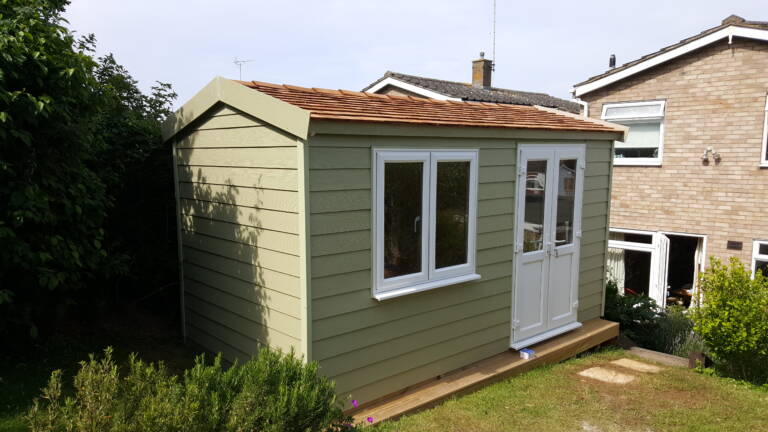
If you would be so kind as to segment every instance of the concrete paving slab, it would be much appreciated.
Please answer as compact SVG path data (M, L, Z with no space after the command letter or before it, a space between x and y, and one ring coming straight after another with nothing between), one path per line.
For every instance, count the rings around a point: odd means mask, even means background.
M622 358L611 362L612 364L629 369L639 372L644 373L657 373L663 370L662 368L646 363L626 358Z
M593 367L578 373L578 375L597 380L608 383L623 385L633 381L636 377L633 375L622 373L614 370L601 367Z

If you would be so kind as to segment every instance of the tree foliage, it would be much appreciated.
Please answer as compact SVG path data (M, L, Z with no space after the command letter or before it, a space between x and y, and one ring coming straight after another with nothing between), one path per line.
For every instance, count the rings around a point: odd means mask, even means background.
M94 60L95 37L76 39L66 27L61 15L68 2L64 0L0 0L0 245L0 331L25 329L34 337L41 326L45 327L69 308L92 297L84 294L88 289L103 290L99 285L128 273L132 263L132 249L121 244L121 239L131 236L118 224L116 211L125 209L124 195L135 183L127 180L161 145L159 124L175 96L167 84L159 84L151 95L143 95L125 69L110 55Z

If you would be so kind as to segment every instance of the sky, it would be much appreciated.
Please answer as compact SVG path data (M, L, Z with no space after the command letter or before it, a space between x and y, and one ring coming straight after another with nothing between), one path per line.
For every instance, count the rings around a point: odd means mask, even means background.
M352 0L208 0L72 0L65 16L77 34L96 34L99 54L113 53L119 63L125 66L146 92L157 81L171 83L179 96L177 107L184 103L214 77L239 78L234 59L253 60L242 66L242 79L325 88L359 90L383 75L387 70L454 81L471 82L471 62L483 51L492 59L492 0L391 0L385 1ZM609 54L615 54L619 65L717 25L733 13L749 20L768 20L764 0L572 1L527 1L497 0L494 86L519 90L543 92L569 99L572 85L607 70Z

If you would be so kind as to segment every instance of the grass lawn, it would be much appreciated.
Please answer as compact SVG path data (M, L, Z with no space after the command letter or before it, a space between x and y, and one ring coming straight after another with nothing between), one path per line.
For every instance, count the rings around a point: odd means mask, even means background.
M149 361L164 361L170 370L178 372L193 365L195 353L182 344L176 324L171 320L133 310L117 313L105 319L97 330L78 324L62 330L62 334L46 342L46 346L38 346L22 354L0 355L0 432L19 432L27 430L24 416L48 380L53 369L63 369L65 376L64 383L71 383L72 377L79 367L78 362L87 359L89 353L101 354L106 346L113 346L115 359L124 362L132 351L138 353L140 358Z
M393 422L383 422L366 429L373 432L396 431L478 431L549 431L631 432L638 431L751 431L768 430L768 390L733 380L704 375L687 369L666 367L658 374L638 373L612 365L607 367L638 376L637 380L624 385L608 384L582 377L576 374L589 367L606 365L612 360L630 356L623 351L611 349L535 370L485 388L464 397L452 399L432 409L402 418Z

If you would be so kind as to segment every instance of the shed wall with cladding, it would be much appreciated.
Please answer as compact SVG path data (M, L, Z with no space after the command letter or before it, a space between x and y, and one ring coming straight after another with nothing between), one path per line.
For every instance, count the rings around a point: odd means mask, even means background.
M175 140L183 259L185 322L188 338L210 351L221 351L226 360L246 359L255 354L262 343L286 350L300 348L299 222L298 206L297 142L295 138L246 114L225 106L218 106L190 127L189 131Z
M351 394L360 401L368 401L509 349L510 331L512 275L514 254L514 221L517 144L515 139L315 135L310 142L310 233L312 316L312 358L320 363L321 371L335 380L339 394ZM371 297L371 262L372 148L479 149L477 272L483 277L479 281L451 286L380 302ZM610 170L611 145L609 141L588 142L585 186L583 243L579 320L597 318L601 315Z

